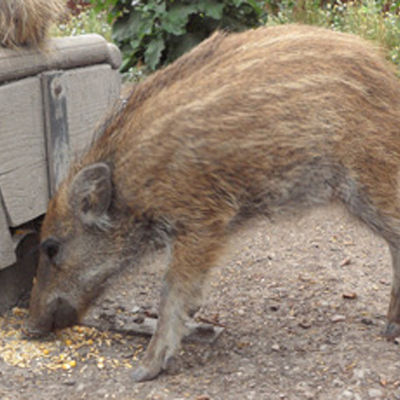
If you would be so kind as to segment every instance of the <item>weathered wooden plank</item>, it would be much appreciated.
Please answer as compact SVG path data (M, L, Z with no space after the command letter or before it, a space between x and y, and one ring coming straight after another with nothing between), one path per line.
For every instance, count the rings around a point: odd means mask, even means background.
M57 72L49 72L43 73L41 77L42 83L42 88L44 112L46 145L46 150L48 165L48 171L49 193L50 197L54 194L59 184L66 175L68 169L70 154L68 129L67 102L65 86L65 79L63 79L64 72L59 71Z
M16 226L34 218L45 212L48 200L48 182L46 160L46 145L44 137L44 126L50 124L44 122L44 115L49 115L48 110L44 114L41 93L41 86L39 77L34 77L0 86L0 122L0 184L2 188L5 205L10 218L10 225ZM104 117L111 104L118 98L120 87L119 73L107 65L99 65L90 67L70 70L59 75L56 81L62 88L60 95L66 99L67 111L61 107L57 111L53 109L55 119L59 119L56 114L66 112L70 139L70 145L73 152L79 152L91 141L95 127Z
M8 225L6 214L3 203L1 192L0 189L0 270L5 268L8 266L13 264L16 260L16 255L14 251L14 244L12 240Z
M43 132L43 116L40 78L34 77L0 86L0 185L5 205L11 226L16 226L34 218L45 212L48 200L47 181L47 174L44 137Z
M109 65L100 65L85 68L66 71L63 77L68 100L68 121L70 144L75 153L79 153L89 145L92 139L95 128L102 122L110 108L119 96L120 90L120 77L117 71L112 70Z
M107 63L117 70L121 63L121 54L116 46L107 42L101 35L91 34L78 36L72 37L54 38L50 40L46 49L42 51L31 49L20 49L17 51L0 47L0 82L2 82L19 79L37 74L44 71L60 69L68 69L103 63Z

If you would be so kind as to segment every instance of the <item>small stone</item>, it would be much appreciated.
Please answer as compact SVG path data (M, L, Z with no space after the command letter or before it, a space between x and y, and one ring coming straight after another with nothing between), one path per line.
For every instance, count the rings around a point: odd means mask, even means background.
M140 312L140 307L136 305L132 307L130 311L131 313L136 314Z
M353 399L354 397L354 396L353 392L349 390L346 390L342 392L341 397L343 400L346 399Z
M342 322L346 320L345 316L337 314L338 315L333 315L331 318L331 322L335 323L340 322Z
M81 383L78 384L76 388L76 391L79 392L83 391L84 390L86 385L85 384L81 382Z
M355 368L353 371L353 373L354 377L360 380L363 380L365 378L366 374L366 370L362 368Z
M349 265L351 263L351 259L350 258L346 258L340 263L340 267L343 267Z
M279 344L273 344L271 347L272 350L277 352L280 351L280 347Z
M383 394L382 390L376 388L372 388L368 390L368 393L369 397L373 399L382 398L384 394Z
M324 344L322 344L319 348L320 351L323 352L327 351L329 347L328 345Z
M373 321L371 319L367 318L363 318L361 319L361 323L362 323L368 326L373 324Z
M69 380L65 380L63 383L64 385L69 386L74 386L76 383L76 381L71 379Z
M348 299L352 300L357 298L357 294L354 292L346 292L347 293L343 293L342 297L345 299Z
M338 378L335 378L332 383L334 383L332 384L336 387L343 387L344 383L343 381Z
M311 322L306 320L301 320L303 321L299 322L299 326L304 329L309 329L312 325L312 323Z

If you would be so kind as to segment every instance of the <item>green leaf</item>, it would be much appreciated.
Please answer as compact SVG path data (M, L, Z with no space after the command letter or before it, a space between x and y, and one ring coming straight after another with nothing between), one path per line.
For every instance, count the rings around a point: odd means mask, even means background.
M144 53L144 59L145 63L151 70L155 70L161 59L161 54L165 47L165 45L164 41L162 37L158 37L152 40L151 40Z
M232 0L233 5L238 8L247 0Z
M252 8L253 8L257 15L258 15L262 14L263 10L262 8L256 0L247 0L247 1Z
M131 38L133 36L137 36L140 29L142 18L141 14L138 12L132 11L128 17L124 17L116 21L113 26L113 40L120 41Z
M214 0L200 0L198 3L198 7L199 11L201 11L207 16L217 20L221 19L223 14L223 10L225 5L222 2Z
M118 1L119 0L91 0L90 2L92 5L94 10L97 11L102 11L106 9L106 10L115 7Z
M155 16L150 14L145 17L138 11L132 11L128 18L123 18L117 21L116 22L113 27L113 40L118 41L123 41L127 39L137 39L142 40L146 35L150 35L153 29Z
M120 67L120 71L124 71L127 70L131 63L131 57L127 57L125 58L124 58L122 62Z
M166 32L177 36L185 33L186 31L185 27L189 19L189 15L197 11L197 5L190 5L174 4L166 14L162 18L161 22L161 26Z

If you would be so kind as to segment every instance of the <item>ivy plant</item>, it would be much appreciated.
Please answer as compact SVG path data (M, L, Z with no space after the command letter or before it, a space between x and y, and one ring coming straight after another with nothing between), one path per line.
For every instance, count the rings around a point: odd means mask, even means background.
M174 60L204 39L217 29L222 29L232 31L238 31L259 25L266 20L265 1L251 0L147 0L140 1L124 0L91 0L98 9L108 8L110 21L113 25L113 39L122 51L123 57L122 72L138 64L145 64L148 69L153 70Z

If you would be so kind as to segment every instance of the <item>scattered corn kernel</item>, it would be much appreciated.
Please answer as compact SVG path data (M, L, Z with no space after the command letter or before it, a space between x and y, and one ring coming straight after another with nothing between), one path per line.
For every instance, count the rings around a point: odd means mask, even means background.
M66 370L70 370L70 369L75 367L76 365L76 361L74 360L72 360L66 363L62 364L62 369Z
M23 309L16 307L15 306L12 310L13 315L20 317L21 317L27 314L27 311Z

